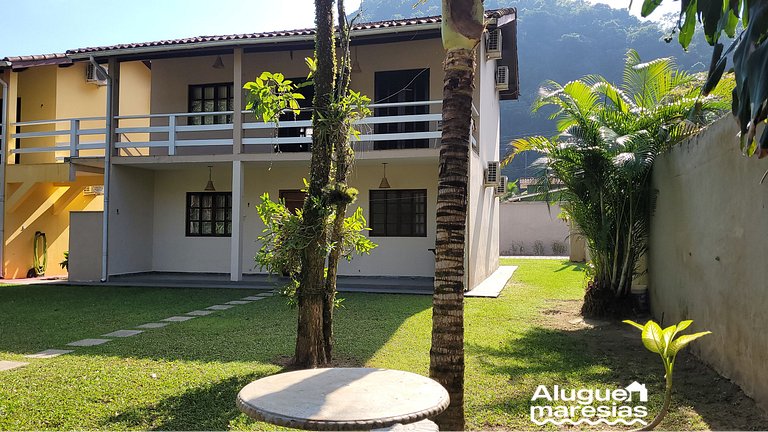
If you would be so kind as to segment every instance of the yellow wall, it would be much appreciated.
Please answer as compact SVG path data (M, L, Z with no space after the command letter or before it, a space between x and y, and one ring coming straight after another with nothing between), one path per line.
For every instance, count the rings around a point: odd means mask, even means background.
M4 278L24 278L33 264L33 239L36 231L45 232L48 242L48 263L46 275L65 275L66 271L58 265L69 245L69 211L101 211L103 207L103 196L85 196L82 191L85 186L103 184L102 175L78 173L75 181L61 181L61 175L52 176L50 167L57 162L54 153L22 154L20 162L25 165L23 172L14 173L15 167L9 167L10 176L6 188ZM78 117L99 117L105 115L106 87L85 83L86 64L81 62L68 67L49 66L33 67L21 72L11 74L11 94L17 91L22 100L22 121L59 119ZM120 114L140 114L149 112L150 89L150 70L140 62L124 63L121 68ZM22 147L41 147L54 145L53 137L22 141ZM18 205L8 205L8 201L18 189L30 188ZM81 128L105 128L105 121L82 121ZM81 142L104 141L104 135L81 137ZM103 150L81 151L81 156L102 156ZM52 125L44 129L24 128L24 132L38 130L54 130ZM69 125L64 122L58 125L58 129L68 129ZM10 119L15 120L14 110L9 109ZM57 156L68 156L68 152L60 152ZM59 137L62 145L66 137ZM29 166L32 162L40 166Z

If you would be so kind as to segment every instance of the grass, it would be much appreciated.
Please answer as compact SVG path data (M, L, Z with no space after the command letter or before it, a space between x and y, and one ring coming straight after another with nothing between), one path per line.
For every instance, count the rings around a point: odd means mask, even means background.
M20 369L0 373L0 429L24 430L41 429L250 430L277 429L270 425L256 422L239 413L233 403L238 390L254 379L281 371L280 359L293 352L296 316L281 298L274 297L98 346L77 349L74 353L52 359L28 360L32 364ZM468 429L539 429L528 420L529 400L537 384L597 387L624 386L635 379L648 383L661 382L660 372L650 371L656 359L636 353L623 356L620 344L639 344L639 339L613 340L616 351L608 353L600 346L590 348L596 336L588 332L558 330L547 324L545 311L557 302L575 301L583 295L583 270L580 266L554 260L511 260L505 263L520 266L502 296L496 300L468 298L466 302L466 405ZM23 355L48 348L63 348L67 342L91 337L254 294L248 291L232 290L32 286L0 286L0 360L23 360ZM425 296L345 294L344 307L335 314L336 355L344 364L394 368L427 375L431 319L431 297ZM710 425L689 399L681 398L663 429L701 429ZM651 413L660 405L660 392L652 386Z

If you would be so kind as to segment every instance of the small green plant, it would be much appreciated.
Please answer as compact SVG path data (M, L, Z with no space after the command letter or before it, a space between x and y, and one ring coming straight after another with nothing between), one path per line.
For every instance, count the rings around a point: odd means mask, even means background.
M59 263L62 269L68 270L68 263L69 253L68 251L64 251L63 256L64 254L64 260Z
M554 255L563 256L567 254L567 248L563 242L559 241L554 241L552 244L552 250Z
M537 256L539 256L544 255L545 251L543 242L541 240L537 240L534 242L533 249L533 254Z
M657 426L667 414L671 400L672 382L673 370L676 357L681 350L693 341L703 336L710 334L711 332L707 331L684 335L677 334L689 327L693 322L692 320L685 320L675 325L670 326L662 330L658 324L652 320L647 321L645 325L641 325L631 320L622 321L641 330L641 336L643 345L650 351L660 355L665 369L665 375L666 387L663 406L659 413L650 424L640 430L651 430Z

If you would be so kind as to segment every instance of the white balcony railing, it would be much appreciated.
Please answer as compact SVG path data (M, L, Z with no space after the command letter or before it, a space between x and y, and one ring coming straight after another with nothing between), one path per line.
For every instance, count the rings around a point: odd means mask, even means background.
M211 124L191 124L206 118L230 119L234 111L221 112L127 115L115 116L117 139L115 146L120 155L129 156L197 154L231 154L234 140L233 123ZM425 101L375 104L369 106L375 114L356 123L362 135L352 143L356 151L419 148L436 148L439 144L442 119L440 108L442 101ZM84 150L88 150L85 156L103 157L106 138L105 117L83 118L20 122L9 125L21 131L10 135L17 143L16 148L9 150L13 154L53 153L59 162L66 157L79 157ZM257 122L252 113L244 110L241 134L244 153L265 153L307 151L312 141L311 120L294 120L271 123ZM473 108L473 122L477 123L477 111ZM472 143L476 147L476 133L472 132ZM414 111L423 113L401 114ZM383 115L393 112L399 115Z

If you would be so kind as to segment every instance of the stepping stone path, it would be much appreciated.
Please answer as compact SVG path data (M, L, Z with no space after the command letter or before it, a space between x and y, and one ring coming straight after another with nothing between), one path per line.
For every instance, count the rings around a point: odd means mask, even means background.
M218 311L227 310L236 306L248 304L254 301L262 300L275 294L271 292L264 292L257 295L245 297L240 300L234 300L218 305L214 305L201 310L197 310L186 313L184 316L174 316L160 320L163 322L152 322L139 325L134 328L140 329L155 329L164 327L174 322L183 322L198 317L210 315ZM74 352L74 350L52 349L48 349L34 354L25 355L26 358L35 359L48 359ZM68 343L67 346L76 347L85 347L101 345L111 341L111 339L90 338L92 339L84 339ZM144 330L118 330L102 335L102 337L115 338L122 338L135 336L144 332ZM28 365L29 363L23 362L0 360L0 371L10 370Z
M181 322L190 320L196 318L193 316L174 316L167 318L160 321L175 322Z
M107 334L101 335L104 337L119 337L121 338L134 336L143 333L143 331L141 330L119 330Z
M70 346L84 347L100 345L111 341L111 339L100 339L94 338L96 339L84 339L66 344Z
M10 370L22 367L27 365L30 364L25 362L7 361L0 361L0 371Z
M186 315L195 316L206 316L214 313L216 311L210 310L197 310L186 313Z
M73 352L73 350L48 349L34 354L29 355L25 355L26 358L31 358L46 359L56 357L60 355L67 354Z
M153 323L148 323L137 326L135 327L137 328L148 329L152 329L161 328L166 326L170 324L170 322L164 322L160 323L156 322L151 322Z

